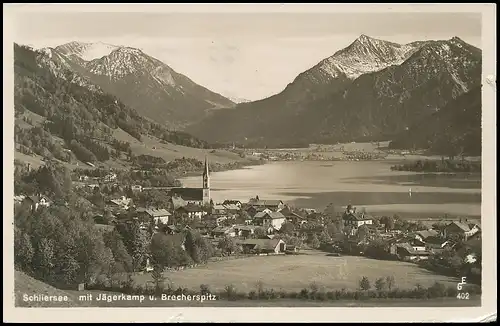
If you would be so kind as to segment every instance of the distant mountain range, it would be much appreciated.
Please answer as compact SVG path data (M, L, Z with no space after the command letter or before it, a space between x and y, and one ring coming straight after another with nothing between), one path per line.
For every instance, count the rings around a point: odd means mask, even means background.
M453 119L453 109L447 107L463 98L473 107L481 103L471 98L480 95L482 53L479 49L456 37L438 41L420 41L407 44L398 44L362 35L349 45L299 75L280 93L260 101L252 101L219 95L197 84L159 60L148 55L139 49L102 43L71 42L52 48L44 48L39 50L46 55L37 55L37 59L53 76L85 88L92 92L112 95L126 107L137 113L137 119L153 121L167 130L183 130L182 139L190 138L195 146L205 146L197 138L212 143L239 144L256 147L267 146L272 147L371 140L394 140L393 146L424 147L435 150L442 147L418 139L428 139L416 129L435 124L436 134L443 130L432 121L440 116L439 126L448 125ZM460 130L454 129L446 137L458 140ZM469 134L477 134L477 125L471 123ZM465 111L475 112L472 107Z
M187 77L177 72L161 61L148 55L139 49L102 43L91 43L72 42L52 48L46 48L40 49L69 69L83 76L87 77L90 82L97 85L105 91L115 96L142 115L173 129L180 129L186 125L203 119L208 111L215 108L228 107L233 107L235 103L221 95L211 91L195 83Z
M226 143L234 142L256 146L276 146L293 143L332 143L356 140L391 139L412 126L431 117L436 112L461 95L480 85L482 55L481 50L456 37L448 40L415 42L408 44L398 44L361 35L352 44L320 62L315 66L301 74L280 93L259 101L238 104L235 108L214 111L205 120L187 127L186 131L208 141Z
M47 50L38 52L26 47L14 44L14 77L15 137L16 151L28 155L37 154L42 157L70 163L87 162L103 162L113 159L119 160L125 156L130 161L132 154L130 142L120 140L119 135L128 134L128 138L134 138L140 142L144 134L161 142L175 144L198 148L207 148L208 144L183 132L171 131L161 124L144 117L135 110L125 104L118 98L106 92L99 86L94 84L89 76L76 73L71 69L74 62L58 51Z

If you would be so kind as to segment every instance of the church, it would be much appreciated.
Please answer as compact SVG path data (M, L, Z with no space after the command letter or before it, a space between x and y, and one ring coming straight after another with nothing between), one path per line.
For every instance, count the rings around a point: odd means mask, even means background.
M171 188L169 191L169 196L171 196L174 209L176 209L190 203L202 206L203 205L209 205L211 201L210 192L210 186L209 167L207 158L205 158L205 162L204 167L202 178L202 188L189 188L185 187Z

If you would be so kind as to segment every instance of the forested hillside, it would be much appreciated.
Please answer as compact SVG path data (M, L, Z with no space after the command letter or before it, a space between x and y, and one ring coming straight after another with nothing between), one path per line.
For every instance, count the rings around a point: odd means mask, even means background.
M55 158L65 162L77 159L84 162L106 161L112 157L118 157L123 153L130 155L130 145L113 138L113 132L119 128L140 141L143 135L153 136L165 142L199 148L209 148L207 143L182 132L173 132L160 125L141 116L134 110L120 102L117 98L104 92L87 79L72 72L46 54L33 51L29 48L14 44L15 68L15 113L16 117L15 140L19 151L28 154L33 152L46 158ZM37 117L37 121L33 121L33 117Z

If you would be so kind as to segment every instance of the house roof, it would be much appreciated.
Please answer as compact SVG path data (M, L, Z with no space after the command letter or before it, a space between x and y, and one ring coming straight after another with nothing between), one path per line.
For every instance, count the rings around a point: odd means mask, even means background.
M254 230L258 228L258 226L252 225L238 225L234 226L234 228L240 230L245 231L249 231Z
M223 207L227 210L239 210L240 208L237 204L233 203L234 204L223 204Z
M254 198L253 198L249 200L248 205L257 206L266 206L264 207L273 206L278 206L283 203L281 200L257 200Z
M119 206L125 206L130 204L131 200L130 198L118 198L116 199L111 199L110 202L115 204Z
M365 213L359 212L356 212L352 213L344 214L343 219L346 220L354 220L359 221L370 220L374 219L372 217Z
M203 210L204 209L200 206L195 204L189 203L183 207L178 208L178 210L184 210L188 212L202 212Z
M248 239L246 240L242 240L238 241L239 244L247 246L252 246L254 250L255 249L274 250L278 244L279 242L283 240L277 239Z
M278 219L285 218L285 216L280 212L274 212L270 211L272 212L259 212L256 214L255 214L254 218L264 218L267 216L268 216L272 219Z
M171 188L169 194L173 197L177 196L180 197L186 201L202 201L203 199L203 189L201 188L190 188L180 187L176 188Z
M434 230L430 229L431 230L425 230L417 231L416 234L421 236L424 240L425 239L429 237L436 236L438 235L438 232Z
M409 254L414 255L428 255L431 253L427 251L418 251L413 249L409 243L402 243L396 245L397 247L402 249Z
M461 222L453 221L447 227L453 226L453 225L457 227L463 231L466 232L470 231L470 227L466 224Z
M225 201L221 204L226 205L237 205L242 203L238 200L223 200Z
M184 200L180 197L171 197L172 204L174 209L179 209L177 208L184 207L186 205L186 201Z
M153 217L171 216L172 214L168 211L165 209L147 209L146 212L149 215Z
M443 238L436 236L431 236L425 239L426 244L427 243L434 244L438 244L440 245L449 240L447 240Z
M38 203L40 199L39 197L34 195L29 195L31 196L27 196L26 199L30 200L35 203Z
M234 228L230 227L227 227L221 226L219 227L217 227L212 230L212 232L216 232L217 233L222 232L224 233L229 231Z

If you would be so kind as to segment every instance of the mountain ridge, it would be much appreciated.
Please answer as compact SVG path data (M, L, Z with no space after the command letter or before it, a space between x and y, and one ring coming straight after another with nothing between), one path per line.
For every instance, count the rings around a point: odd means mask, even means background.
M352 80L344 73L340 74L341 78L330 80L326 78L316 87L309 76L321 76L317 68L324 60L298 76L293 83L287 86L288 90L295 90L290 96L285 91L260 101L240 104L231 110L220 110L200 123L186 128L188 132L213 142L251 142L266 146L276 146L282 143L291 141L300 143L349 141L364 138L378 138L399 132L415 121L419 120L432 113L433 108L444 106L450 100L455 98L480 83L481 69L481 50L456 37L446 40L413 42L403 51L404 55L397 54L387 61L396 63L406 57L400 65L384 63ZM390 52L394 43L383 41L384 49L375 57L381 57L380 53ZM335 53L345 53L343 48ZM357 42L362 43L355 40L348 48ZM280 123L288 127L281 128ZM374 43L370 37L370 44ZM377 68L386 65L381 69Z
M126 46L118 46L105 43L85 43L73 41L50 49L54 53L68 61L67 67L87 78L107 92L116 96L143 115L163 124L172 129L182 129L183 126L202 119L211 109L223 107L232 107L236 104L229 99L202 86L197 84L188 77L176 71L158 59L147 54L140 49Z

